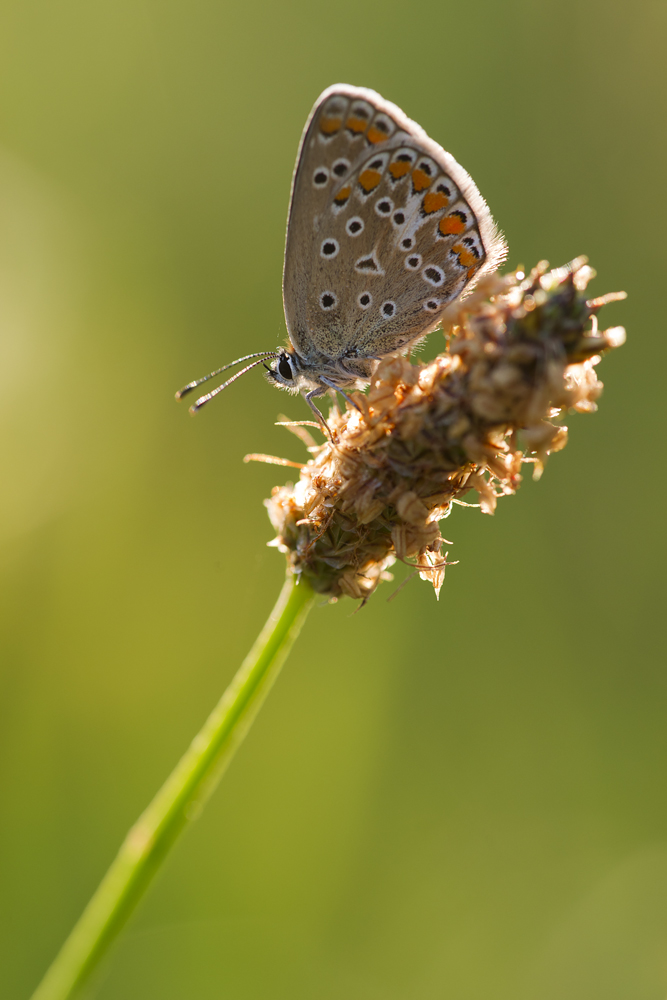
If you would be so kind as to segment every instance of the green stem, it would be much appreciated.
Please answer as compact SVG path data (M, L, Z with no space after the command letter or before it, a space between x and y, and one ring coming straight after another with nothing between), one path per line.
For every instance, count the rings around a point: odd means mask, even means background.
M196 816L218 781L249 728L298 634L314 598L313 592L303 580L297 587L293 577L288 576L275 607L254 645L216 707L170 776L128 834L110 868L34 994L31 1000L67 1000L74 995L90 975L132 912L184 827Z

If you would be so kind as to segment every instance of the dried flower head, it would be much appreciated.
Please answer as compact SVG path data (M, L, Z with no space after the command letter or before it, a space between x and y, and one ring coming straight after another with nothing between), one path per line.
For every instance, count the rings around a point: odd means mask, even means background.
M567 444L567 428L556 421L567 409L591 413L602 388L594 369L603 353L625 341L622 327L598 331L597 312L607 302L624 297L623 292L591 300L583 292L594 273L582 257L565 267L550 271L543 261L526 278L522 272L485 277L468 299L451 304L442 321L449 348L430 363L414 365L400 355L383 360L376 369L367 395L356 393L353 398L359 409L331 410L328 420L333 440L317 446L302 424L287 424L303 439L312 455L296 484L276 487L266 504L277 536L273 543L286 555L290 571L305 576L316 591L334 598L344 595L367 600L394 560L410 561L439 594L447 560L438 523L472 490L476 490L483 513L493 513L499 496L517 491L522 464L531 462L537 479L548 455Z

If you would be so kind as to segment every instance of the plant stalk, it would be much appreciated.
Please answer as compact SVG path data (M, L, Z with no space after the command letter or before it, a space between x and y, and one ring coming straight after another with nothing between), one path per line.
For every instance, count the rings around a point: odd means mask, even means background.
M297 586L295 578L289 575L269 619L234 678L199 733L153 800L131 829L101 883L33 995L31 1000L68 1000L75 995L97 966L103 954L117 936L151 882L181 832L199 813L246 734L282 666L313 602L314 593L303 579Z

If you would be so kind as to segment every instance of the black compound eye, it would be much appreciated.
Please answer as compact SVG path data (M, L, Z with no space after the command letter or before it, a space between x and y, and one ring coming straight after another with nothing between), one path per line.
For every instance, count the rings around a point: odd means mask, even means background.
M292 380L293 378L291 366L289 362L285 356L283 356L278 360L277 369L282 378L288 380Z

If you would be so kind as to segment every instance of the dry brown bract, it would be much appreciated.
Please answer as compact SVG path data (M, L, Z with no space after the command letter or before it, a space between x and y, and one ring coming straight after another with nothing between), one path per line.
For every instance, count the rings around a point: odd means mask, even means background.
M584 291L594 272L581 257L566 267L548 272L546 263L539 264L527 278L521 273L488 276L468 298L449 307L441 325L450 339L447 351L428 364L413 365L403 357L386 358L378 365L367 396L359 392L353 397L360 409L332 410L328 419L335 443L317 446L310 440L312 458L302 467L298 483L275 488L266 504L277 536L273 543L286 555L291 572L304 575L321 594L367 599L396 558L413 563L423 579L430 580L438 594L444 578L446 561L438 522L471 490L477 491L482 512L493 513L499 495L514 493L520 483L522 462L532 461L537 479L548 455L567 444L567 427L552 421L568 409L591 413L602 388L594 370L603 352L624 342L622 327L598 332L596 313L605 303L625 296L618 294L587 301ZM301 426L298 436L309 437Z

